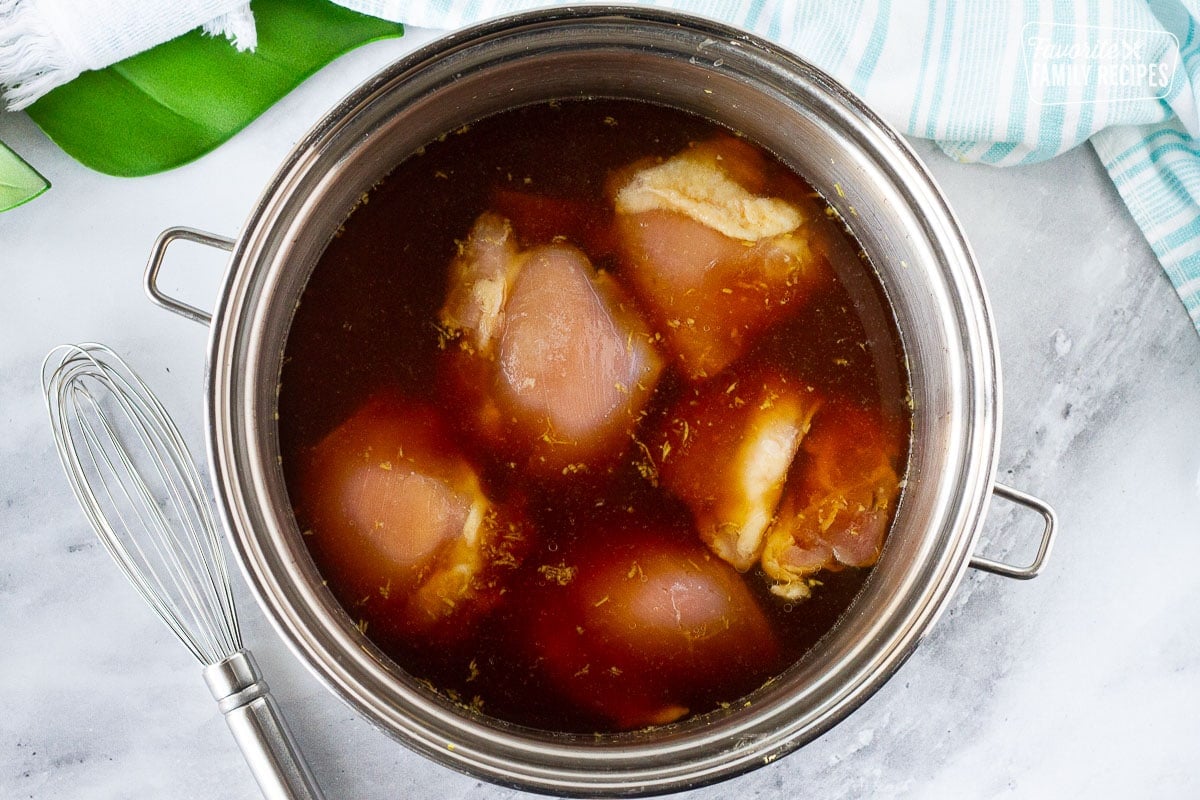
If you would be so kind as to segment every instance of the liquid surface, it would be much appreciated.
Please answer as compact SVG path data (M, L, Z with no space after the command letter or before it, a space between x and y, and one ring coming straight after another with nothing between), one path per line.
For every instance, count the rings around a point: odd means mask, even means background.
M284 471L301 530L330 589L360 629L404 669L451 698L501 720L548 730L592 733L641 727L729 706L793 663L834 626L868 576L876 553L848 554L844 544L787 539L772 552L793 566L811 557L835 565L788 584L757 560L720 552L721 514L740 514L736 502L708 502L705 470L678 461L712 412L717 424L743 425L746 409L775 408L776 382L802 393L792 429L808 430L789 462L783 500L768 492L763 526L785 518L830 520L837 502L866 510L853 523L867 533L889 523L910 433L903 357L883 296L855 244L807 184L768 158L758 190L797 208L820 246L818 258L834 277L799 295L717 361L685 338L667 340L676 309L645 294L655 286L638 278L614 217L614 188L635 165L654 165L729 134L705 119L648 104L599 100L532 106L488 118L431 144L398 166L358 207L320 259L292 322L281 377L279 428ZM584 283L646 337L653 351L634 364L649 384L628 428L604 434L616 445L563 456L507 429L490 434L479 410L508 354L534 345L506 342L489 362L461 335L447 335L445 308L468 237L485 211L512 222L513 247ZM408 624L446 600L434 580L451 558L467 559L475 575L435 624ZM459 534L485 537L486 547L450 554L433 566L419 562ZM434 519L400 544L389 538L422 508ZM412 576L412 597L400 602L392 574ZM765 433L764 446L745 458L769 465L774 439ZM894 494L871 511L880 472ZM717 453L734 434L713 433L706 446ZM403 472L407 462L422 464L426 474ZM519 413L501 402L499 416ZM776 425L752 416L746 425ZM342 463L337 447L355 456Z

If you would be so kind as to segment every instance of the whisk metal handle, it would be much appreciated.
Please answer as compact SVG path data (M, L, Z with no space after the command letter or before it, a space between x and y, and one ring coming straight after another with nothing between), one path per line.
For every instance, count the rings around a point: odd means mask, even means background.
M204 677L266 800L325 800L323 795L293 739L279 710L249 651L242 649L220 662L204 668Z

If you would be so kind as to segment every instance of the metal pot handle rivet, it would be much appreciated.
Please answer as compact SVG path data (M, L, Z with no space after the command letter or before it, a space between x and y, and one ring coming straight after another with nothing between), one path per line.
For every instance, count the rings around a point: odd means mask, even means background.
M158 278L167 250L172 243L178 240L190 241L228 251L233 251L236 240L196 229L180 226L169 228L161 233L153 246L144 275L144 288L150 300L161 307L206 326L210 324L212 315L204 310L170 296L163 292L158 285Z
M1049 555L1058 526L1057 517L1053 509L1042 500L1000 483L994 483L993 494L1034 511L1041 515L1044 521L1044 526L1038 551L1030 565L1020 567L979 556L973 556L970 562L970 567L1010 578L1026 580L1036 577L1043 567Z

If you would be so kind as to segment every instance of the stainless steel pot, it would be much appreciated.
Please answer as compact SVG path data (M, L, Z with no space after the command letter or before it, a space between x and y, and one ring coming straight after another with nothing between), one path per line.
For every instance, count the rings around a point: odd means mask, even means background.
M264 609L291 646L327 685L378 726L439 762L500 784L569 795L642 795L692 788L768 763L822 733L856 708L895 671L938 617L969 565L1020 579L1035 576L1048 553L1056 524L1046 504L994 482L1000 419L1000 382L995 339L983 286L962 232L936 185L900 136L828 75L759 39L717 24L652 10L591 7L536 12L504 19L449 36L384 69L341 103L297 145L266 189L236 241L181 228L162 234L147 270L147 290L157 303L211 326L208 393L209 454L217 495L245 574ZM840 209L874 264L897 319L911 373L915 434L904 495L882 558L861 593L834 631L780 678L752 695L747 706L647 732L596 737L545 734L470 715L421 687L365 639L322 584L293 519L278 459L276 392L290 319L316 260L357 198L397 163L432 138L492 112L537 101L589 96L643 99L692 110L740 131L789 162ZM156 277L170 242L189 238L233 251L224 285L213 316L162 294ZM1040 512L1045 523L1037 558L1024 568L971 556L993 493Z

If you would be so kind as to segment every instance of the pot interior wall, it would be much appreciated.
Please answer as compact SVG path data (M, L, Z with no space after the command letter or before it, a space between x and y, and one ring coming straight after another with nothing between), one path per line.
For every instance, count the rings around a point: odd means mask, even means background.
M907 149L842 90L805 65L768 53L744 38L709 35L664 24L617 25L617 18L598 15L569 27L545 22L466 39L458 46L418 55L383 73L338 108L299 147L267 193L243 236L226 292L214 354L213 414L220 429L223 408L230 418L224 480L243 562L259 595L294 645L341 694L407 743L477 774L527 787L588 793L657 791L705 782L760 762L763 752L779 752L821 733L888 677L936 615L965 567L994 467L996 377L986 309L968 251L941 199ZM400 161L434 137L491 113L538 101L593 96L640 99L689 109L741 132L788 162L837 207L875 265L898 322L910 369L914 430L907 484L886 551L866 587L838 627L808 657L754 699L754 711L673 727L648 736L618 736L576 747L571 737L550 737L467 719L416 685L362 638L321 585L290 513L275 442L274 401L288 325L308 277L322 250L360 196ZM575 763L530 777L531 769L513 769L512 761L562 764ZM611 772L612 778L561 777L571 771ZM446 755L444 741L459 741L461 756ZM691 753L685 771L679 753Z

